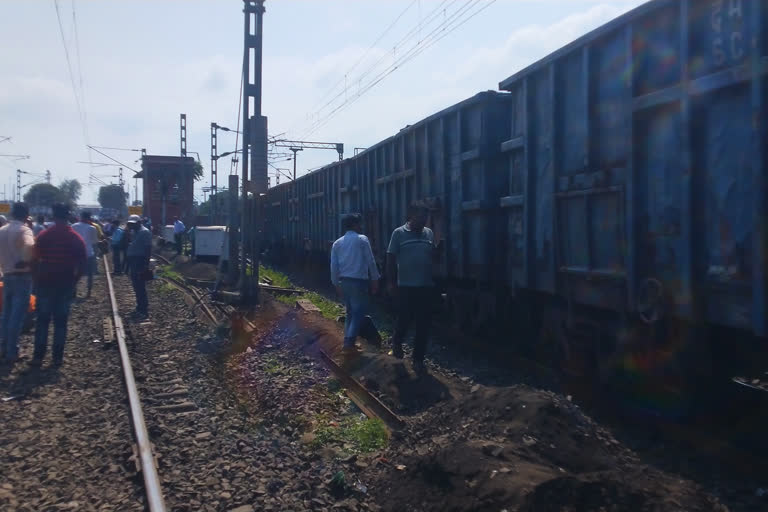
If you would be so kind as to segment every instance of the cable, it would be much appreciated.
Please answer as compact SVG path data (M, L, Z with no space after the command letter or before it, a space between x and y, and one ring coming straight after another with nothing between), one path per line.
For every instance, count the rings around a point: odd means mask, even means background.
M404 10L400 12L393 22L389 25L365 51L358 59L344 74L317 102L317 104L321 104L341 83L345 82L346 77L356 69L358 65L362 62L375 47L392 29L399 21L419 0L413 0ZM313 107L309 112L314 112L317 107ZM290 132L296 123L294 123L288 131ZM447 0L443 0L444 3Z
M241 75L241 80L239 97L237 122L235 147L233 151L233 157L230 164L230 174L237 174L237 165L238 159L236 158L238 149L240 130L239 131L242 111L243 91L244 79L244 75Z
M84 117L83 110L77 90L70 56L64 33L58 0L53 0L58 22L62 44L64 48L69 76L81 125L86 146L90 146L89 138L87 129L87 125Z
M83 113L84 127L86 135L86 142L88 142L89 135L88 132L88 120L83 77L80 52L79 37L75 6L75 0L71 0L72 15L74 36L76 52L77 64L79 79L81 102ZM92 162L92 153L89 147L89 161Z
M415 36L419 34L421 29L433 21L439 13L448 0L442 0L442 2L423 19L394 45L393 52L396 52L401 45L410 40ZM358 76L349 83L359 83L375 69L389 54L389 51L383 55L372 65L367 68ZM344 95L348 92L348 85L344 89L332 98L319 109L313 113L311 117L315 115L319 116L322 111L340 97ZM444 8L447 9L458 0L453 0ZM306 138L306 133L299 138Z
M377 79L383 75L386 76L399 67L403 59L407 57L435 32L449 25L455 16L465 10L470 3L477 0L468 0L465 4L454 12L448 17L444 18L424 39L420 40L413 46L406 51L391 64L364 86L359 86L357 94L351 98L346 98L345 101L335 108L324 118L317 119L314 124L310 125L309 132L303 133L303 138L308 137L317 130L316 126L321 125L325 125L327 119L338 111L347 103L352 103L369 89L372 82L378 83ZM419 32L420 27L414 27L405 37L398 42L393 51L396 52L398 46L414 37ZM386 57L386 53L372 66L359 77L358 82L361 83L363 78L367 77ZM447 0L444 0L443 4L440 4L437 9L433 10L425 23L430 23L439 9ZM458 0L452 0L446 8L454 4ZM331 104L339 95L327 104Z
M469 0L449 18L427 35L425 39L409 50L394 63L370 81L353 97L343 102L334 109L324 118L315 123L305 135L306 138L327 124L333 116L356 101L388 76L401 67L465 24L497 1L491 0L464 19L460 18L483 0ZM426 40L426 44L421 44Z

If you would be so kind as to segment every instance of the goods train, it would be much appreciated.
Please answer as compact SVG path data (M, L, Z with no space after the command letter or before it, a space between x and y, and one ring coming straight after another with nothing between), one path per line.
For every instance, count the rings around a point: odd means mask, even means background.
M276 251L316 258L325 266L332 241L339 235L341 214L360 211L379 263L383 263L390 232L403 223L408 203L423 199L432 209L430 225L448 244L434 272L446 295L451 317L463 328L487 330L501 326L500 343L515 344L546 359L566 374L606 376L644 372L663 387L683 391L765 362L767 320L766 111L768 48L763 27L768 21L768 0L653 0L612 21L501 82L499 92L483 92L405 128L397 134L356 155L269 190L266 199L267 237Z

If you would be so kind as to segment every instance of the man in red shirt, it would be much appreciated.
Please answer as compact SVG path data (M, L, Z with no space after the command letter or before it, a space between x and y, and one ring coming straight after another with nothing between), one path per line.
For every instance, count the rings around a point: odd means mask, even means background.
M36 269L34 278L37 298L37 318L35 332L34 358L29 365L40 366L47 349L47 343L49 326L52 316L54 325L53 356L53 364L58 367L63 361L64 346L66 341L68 316L77 281L81 276L86 260L86 252L85 241L66 223L69 215L68 207L63 204L54 204L52 208L55 224L41 233L36 239L35 252Z

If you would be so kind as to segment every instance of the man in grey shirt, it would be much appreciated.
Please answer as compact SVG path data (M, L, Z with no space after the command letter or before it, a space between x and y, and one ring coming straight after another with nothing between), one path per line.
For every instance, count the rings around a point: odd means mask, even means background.
M424 362L431 321L431 314L434 304L434 284L432 276L432 264L437 248L432 230L425 226L428 218L428 208L422 202L415 202L409 208L406 224L394 230L387 252L387 270L388 288L391 296L396 297L397 309L397 320L394 335L392 339L392 354L399 359L403 357L402 343L412 322L416 323L415 332L413 358L414 369L420 374L426 371Z

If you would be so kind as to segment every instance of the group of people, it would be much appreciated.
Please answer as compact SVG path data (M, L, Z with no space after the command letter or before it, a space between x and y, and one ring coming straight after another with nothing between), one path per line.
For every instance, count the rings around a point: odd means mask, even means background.
M47 351L49 326L52 320L54 327L52 361L55 366L62 364L70 309L80 278L87 275L87 296L90 296L97 265L97 256L111 243L118 273L127 268L130 272L137 300L137 308L133 315L139 319L148 317L148 305L145 283L151 251L151 235L138 216L132 214L123 230L119 221L112 221L107 231L85 210L79 220L72 218L69 207L61 203L52 205L52 222L46 222L42 216L34 224L29 217L29 209L24 202L16 202L11 209L11 220L0 227L0 268L3 278L2 318L0 322L0 363L13 364L19 360L19 340L28 311L32 292L36 298L36 315L33 357L29 365L40 367ZM120 254L125 254L126 267L121 263ZM115 246L121 249L114 253Z
M387 290L396 303L397 315L396 327L391 342L393 356L399 359L404 357L403 342L411 325L416 324L413 349L413 366L416 372L422 374L426 372L424 361L430 329L435 290L431 266L438 256L442 240L435 241L434 232L426 226L429 214L429 208L422 202L414 202L408 209L407 222L393 231L387 250L386 268ZM344 352L348 354L357 352L355 341L365 323L370 321L367 315L371 295L377 294L381 277L375 261L369 239L362 232L362 217L358 214L348 214L342 220L342 229L346 233L333 244L331 252L331 280L337 291L343 298L346 306Z

